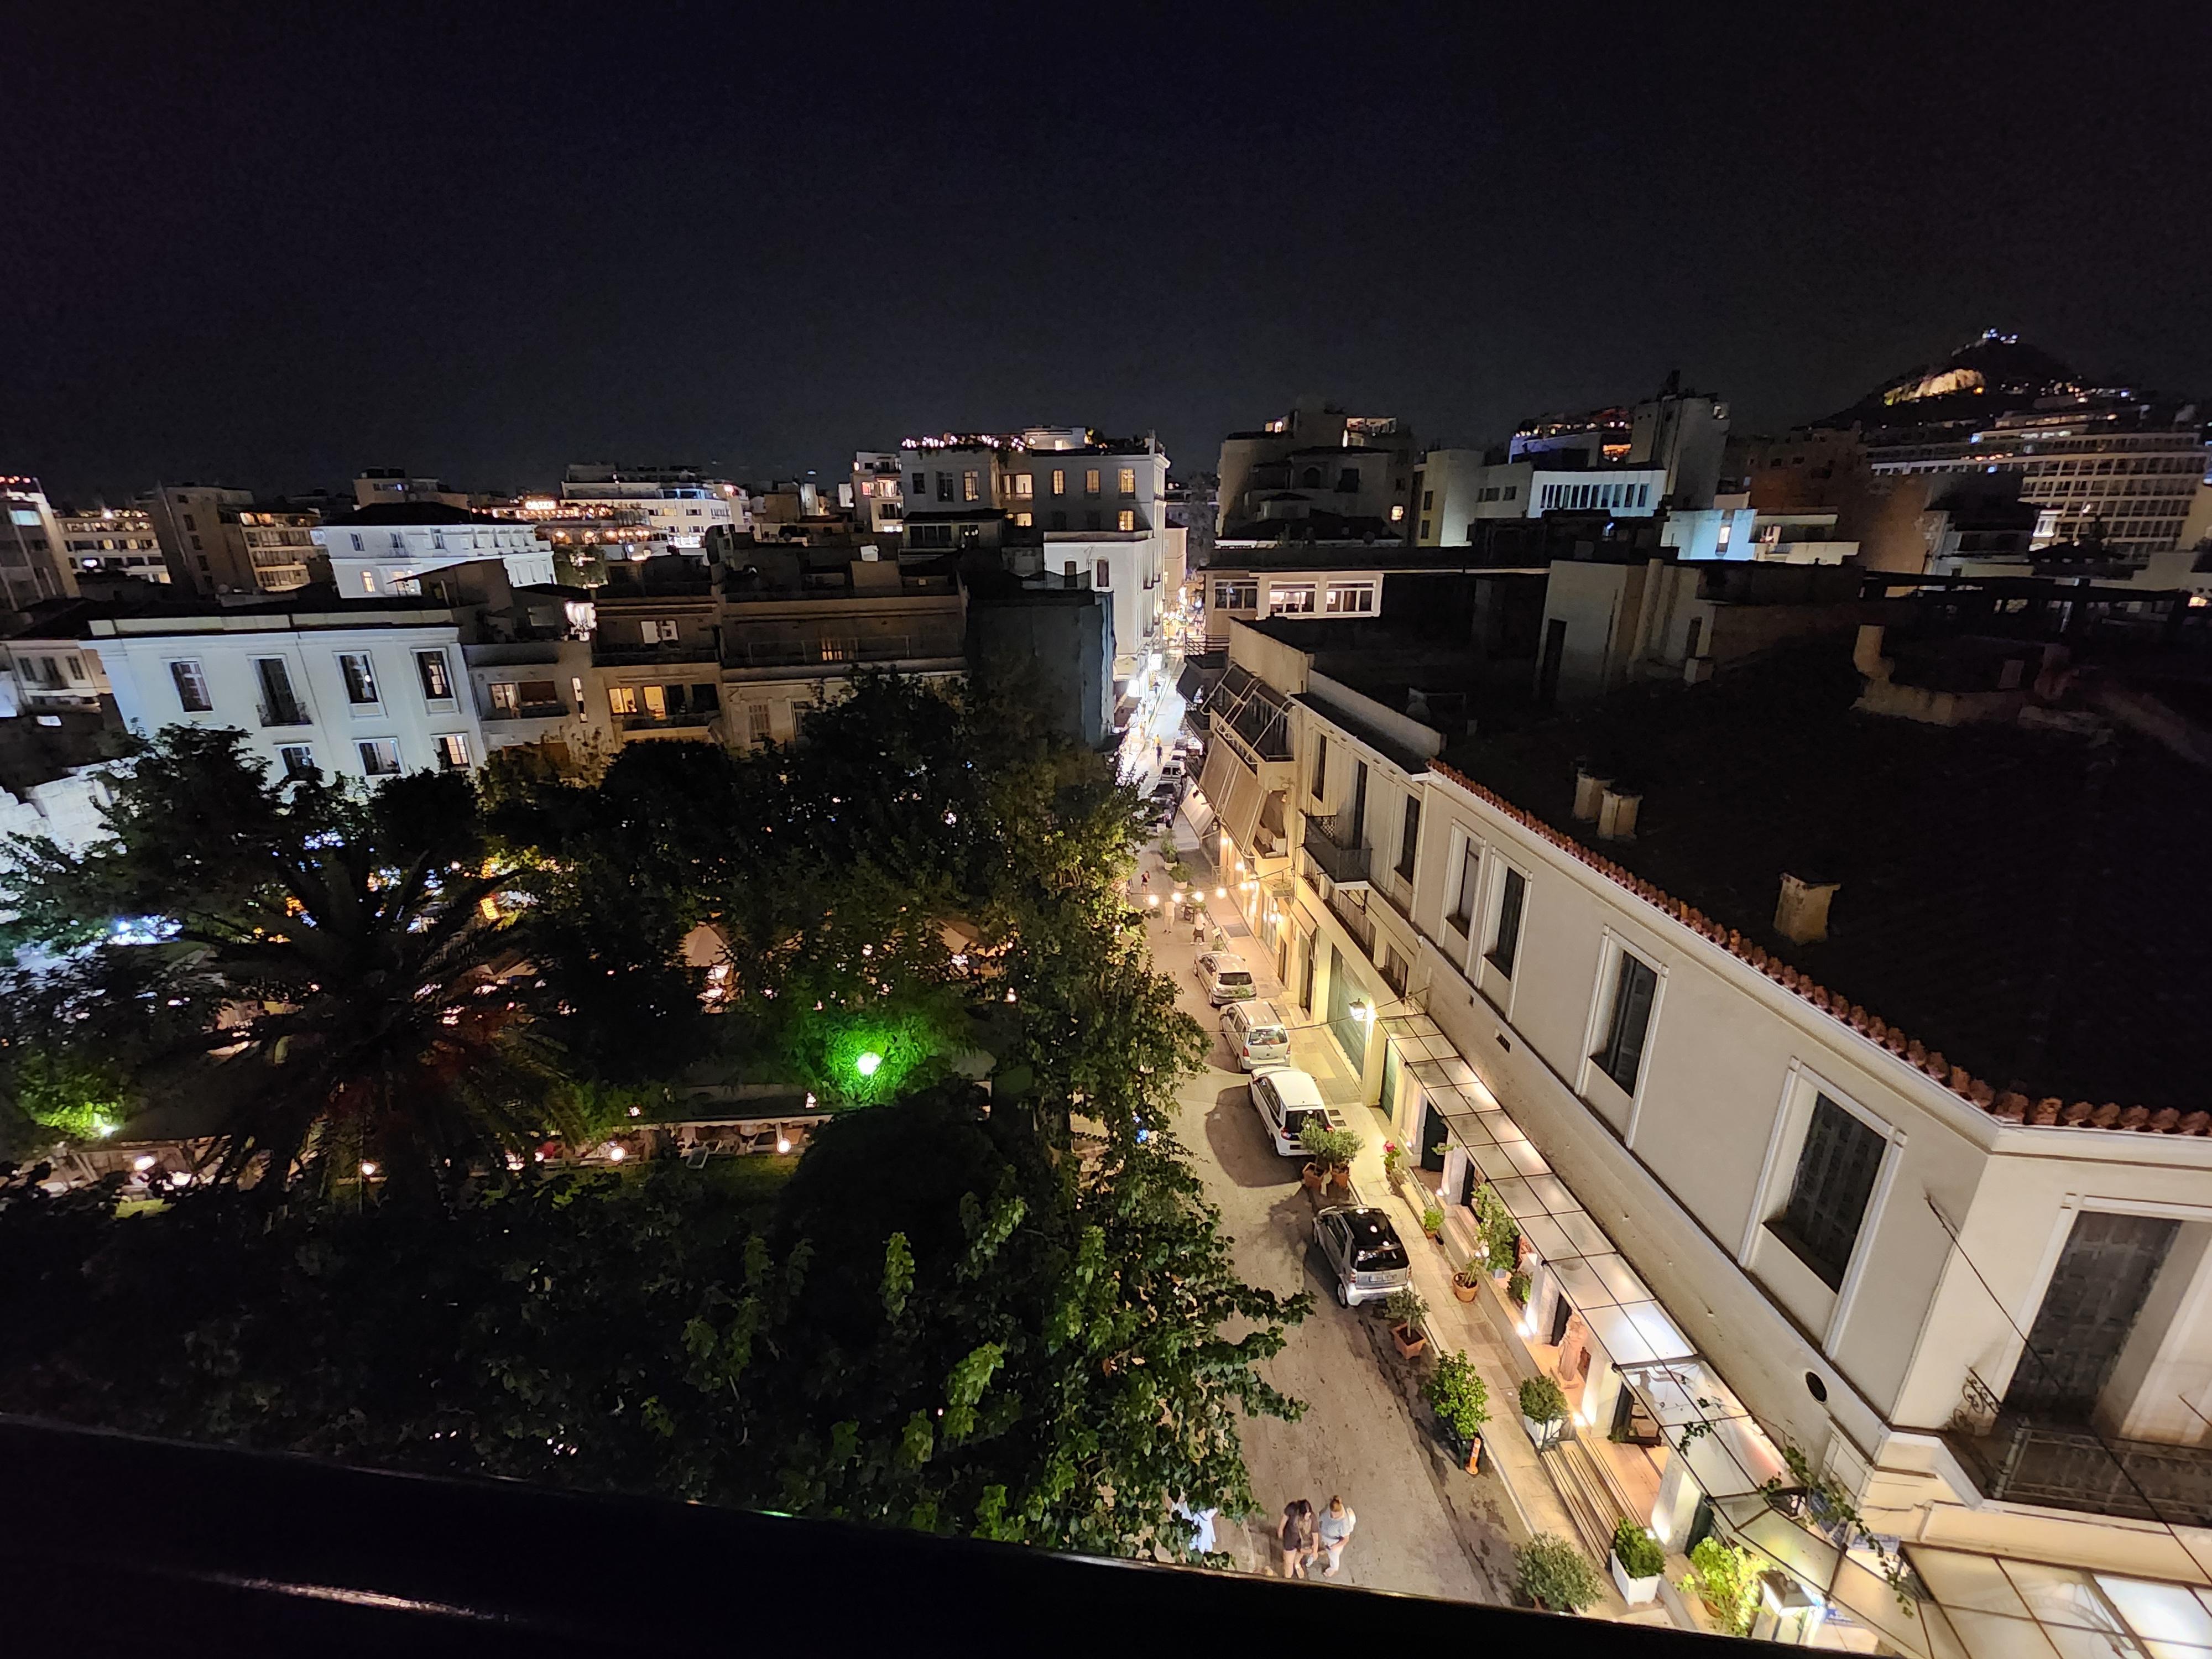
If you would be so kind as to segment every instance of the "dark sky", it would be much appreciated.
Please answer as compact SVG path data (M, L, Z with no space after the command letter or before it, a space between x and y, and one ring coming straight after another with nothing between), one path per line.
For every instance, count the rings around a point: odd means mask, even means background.
M746 477L818 465L913 432L1051 422L1159 432L1179 466L1211 468L1220 435L1316 392L1449 441L1498 437L1521 415L1644 394L1671 368L1733 399L1740 429L1815 416L1995 323L2077 362L2188 393L2212 392L2212 5L1654 8L1080 7L494 5L228 7L166 3L140 9L94 3L18 6L0 27L0 471L35 471L68 495L210 477L271 489L339 486L362 465L401 465L481 489L546 484L573 459L709 461Z

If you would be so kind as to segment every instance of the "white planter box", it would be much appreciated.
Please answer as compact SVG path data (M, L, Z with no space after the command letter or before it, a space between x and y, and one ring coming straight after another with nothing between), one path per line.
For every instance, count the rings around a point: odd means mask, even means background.
M1547 1422L1540 1422L1522 1415L1521 1419L1526 1433L1534 1445L1540 1449L1556 1443L1563 1425L1563 1419L1556 1419Z
M1655 1598L1661 1575L1656 1574L1644 1577L1632 1578L1627 1576L1617 1555L1608 1551L1608 1564L1613 1578L1626 1602L1632 1606L1651 1602Z

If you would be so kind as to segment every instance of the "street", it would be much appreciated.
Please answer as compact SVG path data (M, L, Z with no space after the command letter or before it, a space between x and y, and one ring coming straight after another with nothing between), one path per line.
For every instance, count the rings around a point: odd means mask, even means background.
M1242 1072L1225 1068L1217 1012L1208 1007L1194 978L1190 927L1158 918L1146 926L1156 967L1179 985L1181 1006L1217 1038L1206 1069L1180 1089L1176 1132L1190 1152L1248 1281L1276 1292L1310 1291L1316 1307L1267 1369L1270 1382L1307 1404L1299 1421L1247 1423L1243 1444L1261 1515L1240 1526L1224 1520L1220 1546L1250 1571L1279 1572L1273 1533L1286 1502L1304 1496L1319 1509L1340 1494L1358 1517L1337 1583L1490 1603L1508 1600L1512 1541L1496 1475L1471 1476L1449 1463L1424 1428L1413 1369L1398 1358L1378 1307L1345 1310L1334 1301L1311 1238L1314 1206L1299 1180L1299 1163L1274 1152L1253 1111ZM1326 1032L1314 1028L1293 1031L1293 1062L1314 1073L1328 1095L1371 1140L1381 1136L1381 1120L1369 1109L1351 1103L1351 1084ZM1242 944L1243 924L1225 902L1215 905L1215 921ZM1275 988L1264 951L1247 957L1266 994ZM1155 890L1172 886L1148 854ZM1285 1018L1300 1018L1285 999Z

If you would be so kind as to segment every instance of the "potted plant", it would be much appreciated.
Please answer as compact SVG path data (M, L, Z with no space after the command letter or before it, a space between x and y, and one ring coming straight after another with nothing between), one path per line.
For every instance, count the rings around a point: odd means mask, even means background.
M1547 1375L1523 1380L1519 1385L1518 1402L1526 1432L1539 1449L1550 1446L1557 1440L1560 1425L1568 1413L1568 1401L1559 1382Z
M1692 1571L1679 1583L1683 1591L1696 1591L1723 1634L1747 1636L1756 1608L1758 1573L1751 1553L1710 1534L1700 1540L1690 1554Z
M1431 1203L1423 1209L1421 1219L1422 1229L1429 1239L1435 1242L1440 1238L1445 1214L1441 1206Z
M1664 1552L1647 1529L1624 1516L1615 1528L1609 1559L1610 1571L1624 1599L1632 1607L1653 1601L1664 1568Z
M1471 1474L1479 1470L1481 1450L1480 1428L1489 1420L1486 1383L1463 1352L1440 1355L1429 1376L1423 1382L1421 1393L1436 1414L1441 1431L1462 1465Z
M1299 1144L1310 1160L1306 1169L1310 1176L1316 1170L1341 1194L1350 1192L1350 1168L1364 1143L1361 1135L1351 1129L1331 1129L1317 1114L1307 1117L1300 1127ZM1319 1184L1310 1180L1309 1186Z
M1525 1309L1532 1289L1531 1277L1525 1272L1516 1270L1509 1277L1506 1286L1507 1294L1518 1305Z
M1516 1551L1516 1577L1519 1593L1538 1608L1576 1613L1601 1599L1601 1583L1595 1571L1573 1546L1554 1534L1542 1533Z
M1425 1351L1428 1339L1421 1326L1428 1313L1427 1304L1416 1291L1408 1286L1393 1291L1385 1302L1384 1311L1390 1323L1391 1334L1401 1358L1411 1359Z
M1518 1270L1519 1231L1517 1224L1493 1188L1486 1184L1476 1189L1471 1205L1491 1272L1500 1277Z
M1401 1188L1404 1182L1405 1152L1395 1141L1386 1140L1382 1152L1382 1160L1385 1175L1395 1190Z
M1481 1277L1480 1263L1478 1259L1471 1259L1455 1271L1452 1280L1452 1289L1455 1298L1463 1303L1471 1303L1478 1292Z

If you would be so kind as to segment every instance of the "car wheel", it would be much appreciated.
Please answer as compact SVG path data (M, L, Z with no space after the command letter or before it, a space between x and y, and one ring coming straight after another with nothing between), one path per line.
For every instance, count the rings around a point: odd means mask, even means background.
M1354 1305L1351 1299L1347 1289L1340 1279L1336 1286L1336 1298L1340 1305L1348 1309Z

